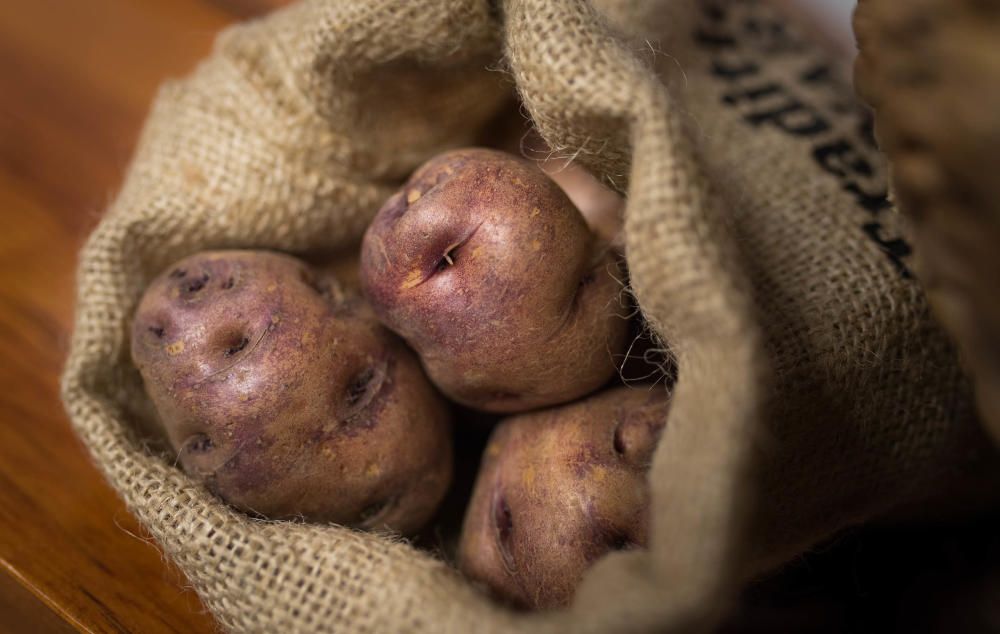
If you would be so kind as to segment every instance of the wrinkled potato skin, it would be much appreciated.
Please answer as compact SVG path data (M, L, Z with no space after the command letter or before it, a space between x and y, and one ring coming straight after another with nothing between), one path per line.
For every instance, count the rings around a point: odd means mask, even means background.
M628 325L621 297L624 274L617 254L596 238L562 190L533 164L504 153L481 149L463 149L440 155L417 170L407 184L386 202L369 228L363 241L360 273L362 288L380 319L415 348L433 382L452 399L470 407L495 412L518 412L571 400L599 388L616 372L612 357L623 353Z
M586 569L598 558L615 549L647 546L649 494L646 474L669 408L669 396L665 388L618 387L577 403L505 419L494 431L487 446L464 523L458 553L459 566L466 575L487 585L494 593L516 605L531 608L551 608L567 604Z
M176 263L150 284L134 317L131 354L183 468L232 505L273 519L294 518L410 533L418 529L432 514L446 491L451 475L451 440L448 408L423 374L417 360L396 337L380 326L360 298L347 299L295 258L268 252L221 251L199 254Z

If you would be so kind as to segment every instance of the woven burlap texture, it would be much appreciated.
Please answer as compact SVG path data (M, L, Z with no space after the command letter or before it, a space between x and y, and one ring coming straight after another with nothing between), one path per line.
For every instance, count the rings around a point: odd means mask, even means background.
M154 105L122 190L81 253L76 323L62 391L71 420L109 481L224 626L238 632L661 631L706 625L749 573L786 558L836 530L938 489L969 441L967 399L950 350L930 321L919 289L861 228L871 217L837 174L814 161L817 142L859 137L847 87L832 80L797 82L820 58L801 41L783 49L766 38L785 29L751 2L589 3L577 0L373 0L369 2L314 0L224 32L213 54L189 78L164 86ZM334 527L251 520L229 509L161 457L147 452L135 431L142 396L128 358L129 319L144 285L167 263L203 248L262 247L297 253L353 247L382 199L413 166L442 149L469 143L504 102L509 76L548 145L575 158L628 196L624 237L634 293L648 321L668 343L680 369L671 416L650 471L653 505L650 549L607 556L588 574L570 610L539 615L514 614L492 604L444 563L399 541ZM720 80L719 66L740 64L756 64L739 79L787 86L795 98L829 110L829 129L812 136L790 134L775 123L748 121L767 94L726 101L724 92L753 87ZM843 172L866 160L865 188L884 182L877 157L858 144L859 157L841 154ZM880 236L893 232L892 213L879 211Z

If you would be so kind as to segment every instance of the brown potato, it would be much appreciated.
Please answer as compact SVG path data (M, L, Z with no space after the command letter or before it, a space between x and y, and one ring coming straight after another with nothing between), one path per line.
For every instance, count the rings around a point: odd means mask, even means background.
M198 254L180 261L154 280L141 300L132 328L132 356L182 467L233 506L271 518L301 518L367 528L414 532L431 516L450 482L452 457L448 409L403 343L378 324L361 298L346 299L293 257L268 252L222 251Z
M483 582L498 595L521 607L548 608L567 604L586 569L598 558L613 550L642 547L647 544L649 495L646 473L669 408L670 399L665 387L619 387L573 404L509 418L496 428L487 446L462 531L458 554L460 570L473 579Z
M623 353L629 326L621 302L623 271L617 254L591 232L581 215L558 186L533 164L504 153L481 149L463 149L440 155L417 170L408 183L383 206L366 233L362 248L361 286L381 320L398 333L417 351L431 379L451 398L470 407L497 412L515 412L564 402L596 390L616 372L612 357Z

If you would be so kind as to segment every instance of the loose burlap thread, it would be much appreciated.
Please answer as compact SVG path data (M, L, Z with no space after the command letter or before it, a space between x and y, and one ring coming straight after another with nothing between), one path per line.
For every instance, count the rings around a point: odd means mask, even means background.
M747 577L788 558L838 529L939 492L968 465L980 442L951 350L933 325L894 235L893 212L874 201L884 186L881 163L857 131L860 120L832 66L821 72L819 55L755 2L586 3L579 0L375 0L363 3L312 0L224 32L211 57L186 79L165 85L156 100L122 190L81 253L76 323L62 393L73 424L112 485L226 628L236 631L657 631L708 626ZM680 370L671 415L650 471L653 505L650 549L615 554L597 562L569 610L537 615L515 614L493 604L443 562L396 539L327 526L252 520L226 507L162 457L146 450L138 433L143 398L127 353L130 316L146 282L170 261L204 248L259 247L298 253L352 248L381 201L414 166L442 149L468 144L505 102L509 76L543 138L628 195L624 238L634 294L648 322L669 346ZM827 123L800 135L815 114Z

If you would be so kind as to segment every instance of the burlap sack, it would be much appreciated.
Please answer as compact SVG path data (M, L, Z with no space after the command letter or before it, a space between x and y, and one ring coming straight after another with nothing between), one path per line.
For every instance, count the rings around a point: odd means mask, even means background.
M154 106L123 189L80 257L78 317L63 383L63 397L74 425L114 487L224 625L236 631L679 631L709 624L744 580L843 527L928 496L969 465L979 439L951 350L930 321L885 197L882 165L865 138L864 123L836 72L788 28L751 2L599 3L568 0L375 0L368 2L315 0L225 32L211 57L190 78L165 86ZM444 563L399 541L335 527L252 520L226 508L162 457L145 449L136 432L142 401L127 355L129 317L146 281L169 261L200 249L232 246L276 248L292 252L351 247L392 184L434 151L469 142L503 100L503 77L510 76L548 145L577 159L628 195L624 239L635 295L648 320L669 345L680 369L673 410L650 472L653 506L650 549L607 556L588 574L570 610L538 615L513 614L490 603Z
M889 155L899 209L908 215L917 257L914 266L941 322L958 341L964 361L974 377L980 411L996 442L1000 443L1000 255L1000 178L1000 54L1000 4L971 0L861 0L854 18L860 49L855 68L859 94L875 108L879 147Z

